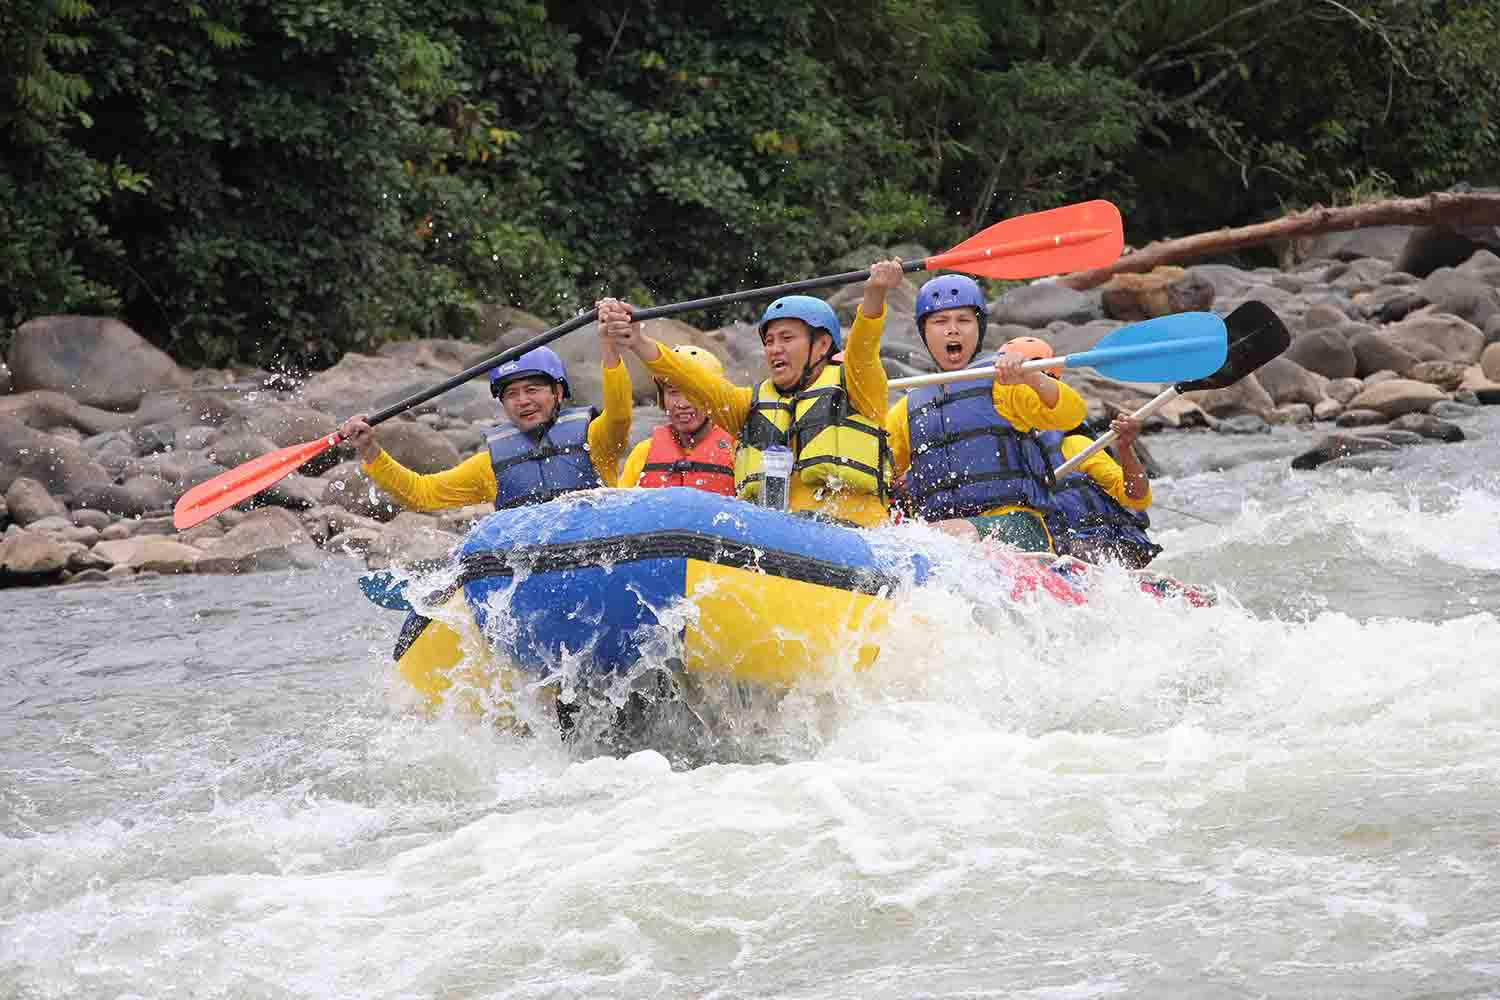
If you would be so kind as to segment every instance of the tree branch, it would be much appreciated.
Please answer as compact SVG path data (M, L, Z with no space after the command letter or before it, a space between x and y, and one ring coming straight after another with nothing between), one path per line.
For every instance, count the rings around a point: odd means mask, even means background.
M1315 208L1268 222L1153 243L1107 266L1075 274L1062 280L1063 285L1081 290L1098 286L1116 274L1147 272L1157 267L1290 238L1383 225L1424 225L1441 224L1451 226L1500 225L1500 195L1440 192L1417 198L1387 200L1342 208Z

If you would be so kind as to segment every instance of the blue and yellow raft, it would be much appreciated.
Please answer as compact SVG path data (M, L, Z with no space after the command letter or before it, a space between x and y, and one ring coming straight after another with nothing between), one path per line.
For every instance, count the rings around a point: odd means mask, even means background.
M679 670L765 686L786 686L832 663L860 668L875 660L893 592L925 583L932 570L924 557L895 544L882 548L878 535L811 518L771 511L741 501L687 488L651 490L598 490L570 495L543 505L495 512L472 529L441 576L446 584L423 596L402 627L395 653L403 678L433 701L440 701L455 682L495 690L542 682L567 666L584 676L629 672L646 654Z

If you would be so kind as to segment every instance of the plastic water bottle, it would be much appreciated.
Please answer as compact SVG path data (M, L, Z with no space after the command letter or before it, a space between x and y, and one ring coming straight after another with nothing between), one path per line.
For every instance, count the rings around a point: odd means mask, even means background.
M782 446L772 446L765 449L762 454L764 481L761 496L762 505L769 508L784 511L789 510L790 479L795 458L789 448Z

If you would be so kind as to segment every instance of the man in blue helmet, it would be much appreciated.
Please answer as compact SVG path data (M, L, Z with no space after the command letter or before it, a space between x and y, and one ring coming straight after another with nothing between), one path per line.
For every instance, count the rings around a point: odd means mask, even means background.
M1042 371L1026 372L1019 366L1036 355L1014 340L994 359L979 359L987 324L987 304L977 283L963 275L947 275L927 281L918 292L915 314L917 327L940 370L949 371L994 364L995 374L977 374L973 380L915 389L889 410L886 422L897 474L902 476L909 503L919 516L960 537L995 540L1027 551L1053 551L1046 520L1053 507L1050 457L1034 431L1074 429L1086 418L1086 405L1076 391Z
M364 415L349 418L339 432L354 445L367 475L381 488L411 509L427 511L490 502L498 509L541 503L573 491L614 485L631 426L631 381L612 339L600 331L603 360L603 411L563 405L571 393L562 361L549 347L536 349L490 371L491 390L509 420L486 434L487 449L444 472L422 475L405 468L380 448Z
M600 326L640 358L654 377L674 385L715 423L738 438L735 467L736 493L747 500L758 499L763 481L762 458L765 448L788 447L795 455L788 499L791 510L811 511L866 527L883 522L888 514L891 460L883 425L889 384L878 353L886 314L886 294L904 279L899 259L874 263L860 306L845 344L837 317L825 301L799 294L778 299L767 308L758 327L770 376L756 387L740 387L662 347L631 322L629 306L608 300L600 308ZM842 347L843 362L832 361Z

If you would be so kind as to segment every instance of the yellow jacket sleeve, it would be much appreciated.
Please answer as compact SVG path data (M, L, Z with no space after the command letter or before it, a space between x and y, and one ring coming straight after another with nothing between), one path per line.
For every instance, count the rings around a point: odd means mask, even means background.
M865 317L861 304L844 346L844 378L849 401L855 411L878 424L885 419L889 392L888 377L880 358L880 346L888 308L876 317Z
M589 423L587 437L590 459L601 480L608 486L616 485L620 460L626 449L632 421L632 388L628 370L621 361L612 368L604 367L602 383L603 411Z
M375 460L363 465L364 472L382 489L410 509L420 511L440 510L480 503L494 503L497 487L488 451L477 453L456 467L437 473L422 475L406 468L382 450Z
M1118 502L1129 509L1140 511L1146 510L1153 502L1149 482L1145 496L1140 499L1131 498L1125 491L1123 468L1104 450L1100 450L1085 460L1078 470L1089 476L1103 490ZM1090 438L1080 435L1068 435L1061 441L1061 451L1066 461L1087 448L1092 442Z
M1027 385L1006 385L995 383L993 390L993 401L997 412L1011 423L1017 431L1024 433L1033 430L1048 430L1069 431L1079 426L1087 416L1086 404L1076 390L1059 381L1059 399L1055 407L1046 407L1036 391Z
M891 449L894 466L894 475L898 478L906 474L910 467L911 453L908 420L908 406L907 399L904 395L888 412L885 419L888 443Z
M736 437L749 415L752 396L751 388L737 386L721 376L657 344L660 353L656 359L644 364L652 376L666 380L680 391L715 424Z
M638 486L652 441L648 438L636 445L627 458L617 484L618 488L633 488Z

